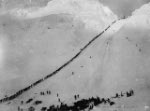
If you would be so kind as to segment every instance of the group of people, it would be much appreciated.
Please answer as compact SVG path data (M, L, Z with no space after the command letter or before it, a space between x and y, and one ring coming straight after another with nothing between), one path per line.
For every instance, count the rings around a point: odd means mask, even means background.
M124 92L126 93L121 92L121 94L115 93L117 94L113 97L111 98L120 98L126 96L126 97L130 97L134 95L134 91L131 89L130 91Z
M75 101L72 106L71 104L70 106L65 103L61 102L59 96L58 92L56 95L58 97L60 105L54 106L56 105L52 105L48 107L43 107L42 106L41 111L79 111L87 109L89 109L89 111L93 109L95 105L96 106L103 104L106 105L111 105L109 106L115 105L115 102L111 99L120 98L126 96L126 97L130 97L134 95L134 91L132 89L124 93L122 91L120 94L116 93L117 94L113 97L109 98L91 97L87 99L82 99L78 100L79 98L79 94L75 95L74 94L74 99L78 101ZM41 91L41 95L50 94L51 94L51 92L47 90L46 93L42 92ZM36 101L36 105L40 104L43 102L41 101ZM34 111L34 110L33 106L32 108L29 108L29 111ZM33 100L31 99L29 99L28 102ZM19 109L18 111L20 111Z
M79 97L79 93L78 95L74 95L74 99L77 100Z
M52 91L48 90L45 92L41 91L40 94L41 95L47 95L45 94L49 95L52 93L50 92Z
M70 105L70 106L65 103L64 103L60 101L59 101L60 103L61 104L56 106L54 105L49 106L49 108L45 107L43 107L42 106L41 111L79 111L87 109L92 110L94 107L95 106L102 104L107 104L111 105L111 106L115 104L115 102L111 101L108 97L107 99L103 98L95 97L97 98L92 97L88 99L82 99L77 101L72 104L74 105ZM79 98L79 95L75 95L74 98L77 98L75 99ZM59 96L58 93L57 96Z

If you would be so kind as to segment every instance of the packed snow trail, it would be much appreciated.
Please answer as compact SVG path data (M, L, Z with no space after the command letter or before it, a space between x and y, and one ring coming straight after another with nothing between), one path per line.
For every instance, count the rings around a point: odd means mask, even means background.
M105 30L106 31L114 24L118 21L121 19L119 19L114 21L100 33L94 37L82 48L80 50L78 53L65 63L53 72L44 77L40 79L28 86L20 90L14 94L10 96L6 97L2 99L0 99L0 103L4 103L5 102L10 101L18 97L24 93L25 92L26 92L32 88L43 82L49 78L55 75L60 71L67 66L72 62L78 57L82 54L80 53L83 53L88 47L90 45L96 40L103 34L104 34Z

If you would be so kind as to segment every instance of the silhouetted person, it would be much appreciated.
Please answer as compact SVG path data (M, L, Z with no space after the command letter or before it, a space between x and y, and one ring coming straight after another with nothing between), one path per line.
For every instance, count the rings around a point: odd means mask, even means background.
M58 98L58 102L60 102L60 98Z
M77 96L75 94L74 97L75 101L77 98Z
M130 92L126 92L126 96L129 97L131 96L131 93Z
M74 75L74 72L72 72L72 75Z
M57 94L57 98L59 96L58 92Z
M20 107L18 105L18 111L20 111Z
M120 98L119 94L117 92L115 97L117 98Z
M119 98L119 94L117 92L116 95L113 97L110 98Z
M40 92L40 95L44 95L44 92Z
M47 90L47 93L48 95L51 94L51 91Z
M130 90L131 96L134 95L134 91L132 90Z
M124 96L121 90L121 97L123 97Z

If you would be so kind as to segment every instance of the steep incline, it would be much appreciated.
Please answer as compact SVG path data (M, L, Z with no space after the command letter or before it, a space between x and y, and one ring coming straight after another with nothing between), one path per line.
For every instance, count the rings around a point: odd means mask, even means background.
M54 110L65 111L72 111L95 110L110 111L114 110L119 111L121 110L130 111L134 110L139 111L148 111L150 103L149 89L150 83L149 69L150 65L150 54L149 47L150 41L149 14L140 12L141 8L137 13L126 19L123 19L113 23L106 28L103 28L110 22L109 19L97 21L102 16L93 15L87 16L87 21L84 21L85 16L82 16L83 10L81 10L82 14L78 11L69 12L67 7L61 12L68 11L69 15L59 14L62 10L55 10L57 6L52 7L51 13L40 14L36 20L35 18L36 12L34 16L28 16L24 21L20 18L9 23L9 28L5 25L2 32L6 34L8 38L16 37L13 44L17 44L16 40L21 37L18 45L11 49L16 50L18 46L22 47L21 43L27 43L19 51L23 48L27 50L31 48L32 56L27 56L32 58L27 61L27 64L30 60L30 64L24 65L29 67L23 67L30 71L25 75L18 76L18 78L9 82L9 86L5 85L1 88L5 89L4 94L8 94L7 96L1 99L1 111L7 111L50 111ZM99 28L100 29L94 28L95 24L88 24L88 21L92 22L93 19ZM1 20L1 24L8 22L6 19ZM17 83L23 83L18 88L14 81ZM77 0L81 8L84 0L80 2ZM18 82L22 76L26 80ZM71 3L67 0L67 2L62 2L66 5ZM15 33L7 33L13 29ZM26 29L27 33L23 31L18 29ZM87 4L93 3L96 6L93 2L86 1ZM47 16L47 14L54 14L54 16ZM56 20L54 25L51 20ZM145 10L149 10L149 6L144 9ZM23 32L16 34L15 31ZM55 0L52 4L57 4ZM26 25L26 23L30 24L32 23L33 25ZM73 9L72 8L69 4L69 9ZM26 73L25 69L21 71ZM36 21L31 23L30 20ZM98 26L103 23L105 25ZM22 28L16 28L15 26L20 27ZM115 20L113 17L111 21ZM19 36L24 34L26 36ZM52 13L53 10L56 14ZM68 17L67 21L64 20ZM14 22L19 25L13 24ZM87 15L85 10L85 15ZM102 15L107 18L107 16ZM46 17L39 17L44 16Z

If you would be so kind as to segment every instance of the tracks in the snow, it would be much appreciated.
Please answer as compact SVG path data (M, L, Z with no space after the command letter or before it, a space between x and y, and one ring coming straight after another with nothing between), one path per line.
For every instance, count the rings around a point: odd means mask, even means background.
M82 52L90 45L97 39L106 31L115 23L118 21L116 20L113 22L100 33L94 37L83 47L82 47L78 53L65 63L56 70L55 71L40 79L36 81L30 85L20 90L14 94L4 98L0 99L0 103L3 103L14 99L18 97L24 93L25 92L26 92L37 85L43 82L49 78L55 75L60 71L67 66L72 62L80 55L81 55Z

